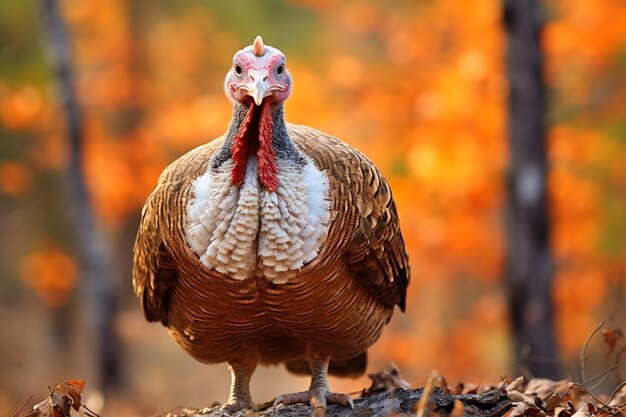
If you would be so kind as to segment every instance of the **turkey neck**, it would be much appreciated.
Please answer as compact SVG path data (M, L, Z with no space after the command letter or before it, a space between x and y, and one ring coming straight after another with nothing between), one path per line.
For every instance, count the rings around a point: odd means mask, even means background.
M234 185L240 187L245 175L247 162L250 157L256 157L258 166L258 176L262 185L271 192L275 192L278 186L278 180L276 175L278 171L277 164L287 160L300 165L304 165L304 159L296 149L288 134L284 118L283 105L270 103L266 99L259 107L253 103L247 106L236 102L234 108L233 117L223 146L213 163L213 169L217 168L228 159L233 159L233 165L231 178Z

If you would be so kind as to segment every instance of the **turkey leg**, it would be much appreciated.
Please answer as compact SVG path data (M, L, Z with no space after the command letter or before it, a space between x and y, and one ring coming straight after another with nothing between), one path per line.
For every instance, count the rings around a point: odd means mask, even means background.
M327 403L335 403L354 408L353 402L350 396L345 394L334 393L330 391L328 386L327 375L329 359L326 355L320 357L316 357L310 361L311 371L311 384L308 391L286 394L278 396L274 402L274 408L280 404L287 405L299 403L309 403L316 408L326 408Z
M249 387L250 381L257 364L257 360L251 356L238 360L229 362L229 367L231 374L231 384L229 398L227 402L220 409L232 413L246 409L255 409L255 405L251 398Z

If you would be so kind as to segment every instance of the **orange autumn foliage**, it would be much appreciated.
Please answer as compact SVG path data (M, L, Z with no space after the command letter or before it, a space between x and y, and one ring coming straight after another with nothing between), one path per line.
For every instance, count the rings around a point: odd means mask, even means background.
M41 111L43 105L42 98L38 90L30 86L26 86L10 92L3 97L0 97L0 119L5 128L12 130L17 130L31 127Z
M622 102L626 92L625 83L618 78L621 57L626 46L626 28L612 23L626 18L626 5L622 2L609 0L585 3L575 3L562 0L548 2L557 18L549 23L544 34L544 45L548 57L546 77L556 94L558 105L571 114L568 118L561 116L550 132L548 153L551 163L551 173L549 182L551 217L553 224L553 250L559 266L553 286L554 299L556 303L558 340L565 354L575 356L589 334L601 319L613 314L619 302L619 290L611 291L624 283L626 269L624 240L610 236L624 235L626 222L626 200L623 193L624 164L626 149L623 145L624 132L619 126L624 117Z
M321 129L354 145L379 166L391 184L414 271L407 316L400 316L374 350L373 361L390 358L417 376L425 374L446 349L449 357L438 367L449 377L498 374L512 362L506 341L509 329L504 285L506 175L509 155L506 124L507 86L501 0L462 2L450 0L384 2L288 0L277 5L286 16L278 22L265 16L277 11L251 4L240 16L212 4L185 4L175 8L162 4L124 0L93 2L70 0L62 2L72 39L78 93L84 116L83 164L92 201L99 219L114 233L136 216L162 169L180 154L225 132L231 116L230 104L223 94L222 83L234 51L250 43L256 33L286 52L295 87L286 107L287 120ZM551 0L546 2L547 19L542 41L546 57L546 79L551 92L548 145L551 246L555 260L553 291L560 347L564 358L575 356L588 334L615 304L615 286L625 281L626 145L626 84L623 59L626 42L626 3L620 0L589 1ZM11 145L20 140L25 150L0 162L0 193L17 198L33 188L33 169L63 171L68 159L63 113L43 86L0 82L0 122L7 134L32 132L31 142L8 135ZM23 280L47 302L57 305L67 298L75 275L73 261L58 248L39 248L26 256L22 268ZM297 26L279 26L291 19Z
M78 267L73 259L61 248L56 244L50 241L42 241L21 261L20 266L21 277L25 285L34 290L40 299L49 306L56 307L64 304L70 295L73 288L78 277Z
M16 162L5 162L0 164L0 192L14 197L18 197L28 191L31 185L31 173L23 164Z

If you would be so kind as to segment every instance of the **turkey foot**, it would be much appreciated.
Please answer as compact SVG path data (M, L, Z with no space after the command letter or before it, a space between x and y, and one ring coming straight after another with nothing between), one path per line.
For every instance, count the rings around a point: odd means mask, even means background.
M251 377L256 367L257 361L253 357L249 357L242 360L229 362L229 368L231 372L231 384L229 398L227 402L222 405L220 409L229 413L233 413L247 409L256 409L255 405L250 396L249 385Z
M327 390L318 389L314 390L310 390L296 393L284 394L277 397L273 404L274 408L281 404L286 405L301 403L308 403L316 408L325 408L327 403L335 404L339 404L353 408L354 406L352 398L346 394L334 393Z
M219 409L228 413L235 413L239 411L246 410L252 410L256 409L255 404L251 401L244 399L229 399L229 401L223 404Z
M316 408L325 409L328 403L340 404L354 408L353 400L349 395L336 393L331 392L328 387L327 374L329 360L328 356L323 358L310 360L310 364L312 373L312 378L310 387L308 391L280 395L275 400L273 406L275 409L279 404L287 405L299 403L307 403Z

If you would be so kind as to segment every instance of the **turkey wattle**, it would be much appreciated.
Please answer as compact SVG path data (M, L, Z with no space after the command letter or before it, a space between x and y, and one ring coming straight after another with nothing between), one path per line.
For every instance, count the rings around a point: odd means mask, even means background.
M325 407L327 402L353 405L349 396L328 391L327 372L350 377L364 373L367 348L377 341L396 304L404 311L409 272L407 255L389 186L375 166L357 150L335 138L308 127L284 123L283 104L291 91L291 79L282 53L256 38L254 44L237 52L225 81L225 92L234 104L234 115L228 133L184 155L165 169L144 207L134 250L133 285L148 321L162 321L181 348L200 361L208 363L229 362L232 375L230 397L222 408L231 412L254 407L249 390L249 381L256 365L285 362L290 371L311 373L312 379L309 391L279 396L274 404L308 402L317 407Z

